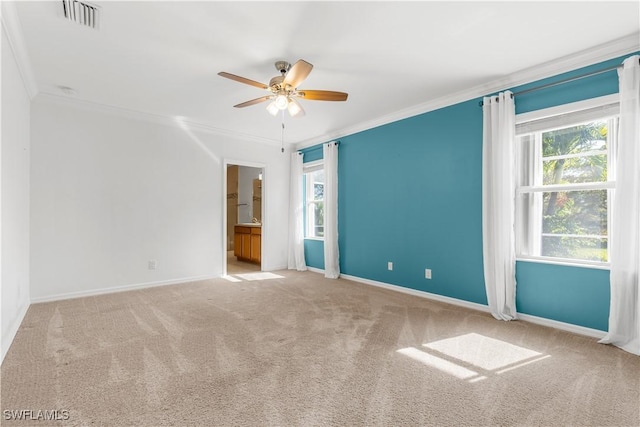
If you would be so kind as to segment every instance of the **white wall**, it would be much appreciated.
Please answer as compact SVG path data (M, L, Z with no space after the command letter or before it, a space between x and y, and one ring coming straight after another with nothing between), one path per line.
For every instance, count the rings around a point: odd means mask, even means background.
M29 305L29 165L30 143L30 100L22 79L12 50L3 27L1 44L2 60L1 81L2 94L1 107L0 183L0 266L1 306L0 322L1 336L0 361L3 360Z
M223 166L226 159L265 163L268 224L264 230L264 270L286 267L287 223L286 208L288 201L288 154L272 146L242 141L177 124L147 120L99 108L87 108L83 104L40 95L32 103L31 215L31 301L40 301L199 278L219 276L222 271L224 233L222 205L227 190L223 188ZM148 261L153 259L158 261L157 270L148 270Z

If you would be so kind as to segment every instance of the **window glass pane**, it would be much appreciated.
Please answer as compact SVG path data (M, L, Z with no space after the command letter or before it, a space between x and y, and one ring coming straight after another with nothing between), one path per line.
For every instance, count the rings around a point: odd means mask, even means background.
M313 191L313 200L323 200L324 194L324 170L320 170L312 173Z
M608 262L608 254L607 250L608 242L607 238L590 238L558 236L551 236L543 235L542 240L542 252L543 256L604 262Z
M314 183L314 200L323 200L324 192L324 184L315 182L317 183Z
M606 121L596 121L588 123L542 133L543 167L543 185L591 182L602 182L607 180L607 158L606 153L607 147L608 125Z
M305 196L307 201L305 215L305 237L312 238L320 238L324 237L324 170L320 169L305 174Z
M541 255L546 256L607 261L607 190L585 190L581 191L544 192L542 206L542 246Z
M324 237L324 202L315 202L313 207L314 211L313 226L314 237Z
M607 181L607 158L606 154L600 154L596 155L592 155L543 161L543 185L594 182L603 182Z
M543 157L573 154L604 150L607 150L607 136L608 130L606 121L596 121L588 123L559 129L543 133Z

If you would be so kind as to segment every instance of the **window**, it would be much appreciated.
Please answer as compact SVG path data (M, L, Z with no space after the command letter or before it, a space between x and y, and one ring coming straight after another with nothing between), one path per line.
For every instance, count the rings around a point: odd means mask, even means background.
M589 101L590 107L571 111L576 105L555 109L555 114L539 119L527 120L517 119L516 134L517 177L516 220L516 250L519 258L537 258L565 262L598 265L604 265L609 262L609 236L613 190L615 186L615 169L614 154L618 122L618 104L607 97L607 103Z
M306 222L305 233L306 238L324 238L324 171L322 163L313 163L305 166L305 172L304 176L305 182L305 196L306 200L305 221Z

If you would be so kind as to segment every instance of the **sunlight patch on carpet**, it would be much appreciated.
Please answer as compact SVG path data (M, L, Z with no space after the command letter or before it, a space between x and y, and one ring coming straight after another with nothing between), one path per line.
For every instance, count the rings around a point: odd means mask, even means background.
M459 336L423 344L424 350L411 347L397 350L397 352L436 369L472 383L483 380L493 375L498 375L545 359L551 356L497 339L488 337L475 333L471 333Z
M434 350L449 356L487 370L493 370L502 368L541 355L541 353L496 339L488 337L475 333L471 333L456 337L445 339L431 343L423 344L424 347Z
M501 374L530 364L536 362L540 361L547 358L552 357L549 355L544 355L537 358L512 366L506 368L495 372L497 373L495 374Z
M235 276L248 281L266 280L271 279L280 279L285 277L283 276L268 272L255 272L257 273L236 274Z
M461 379L467 379L478 376L478 373L463 367L459 365L440 358L412 347L401 349L397 351L400 353L424 364L435 368Z

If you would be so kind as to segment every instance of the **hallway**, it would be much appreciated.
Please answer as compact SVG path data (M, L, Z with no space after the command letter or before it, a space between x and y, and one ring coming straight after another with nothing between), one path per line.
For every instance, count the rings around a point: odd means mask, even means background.
M227 274L229 275L250 272L254 272L261 271L260 265L242 261L237 260L235 256L233 251L227 251Z

